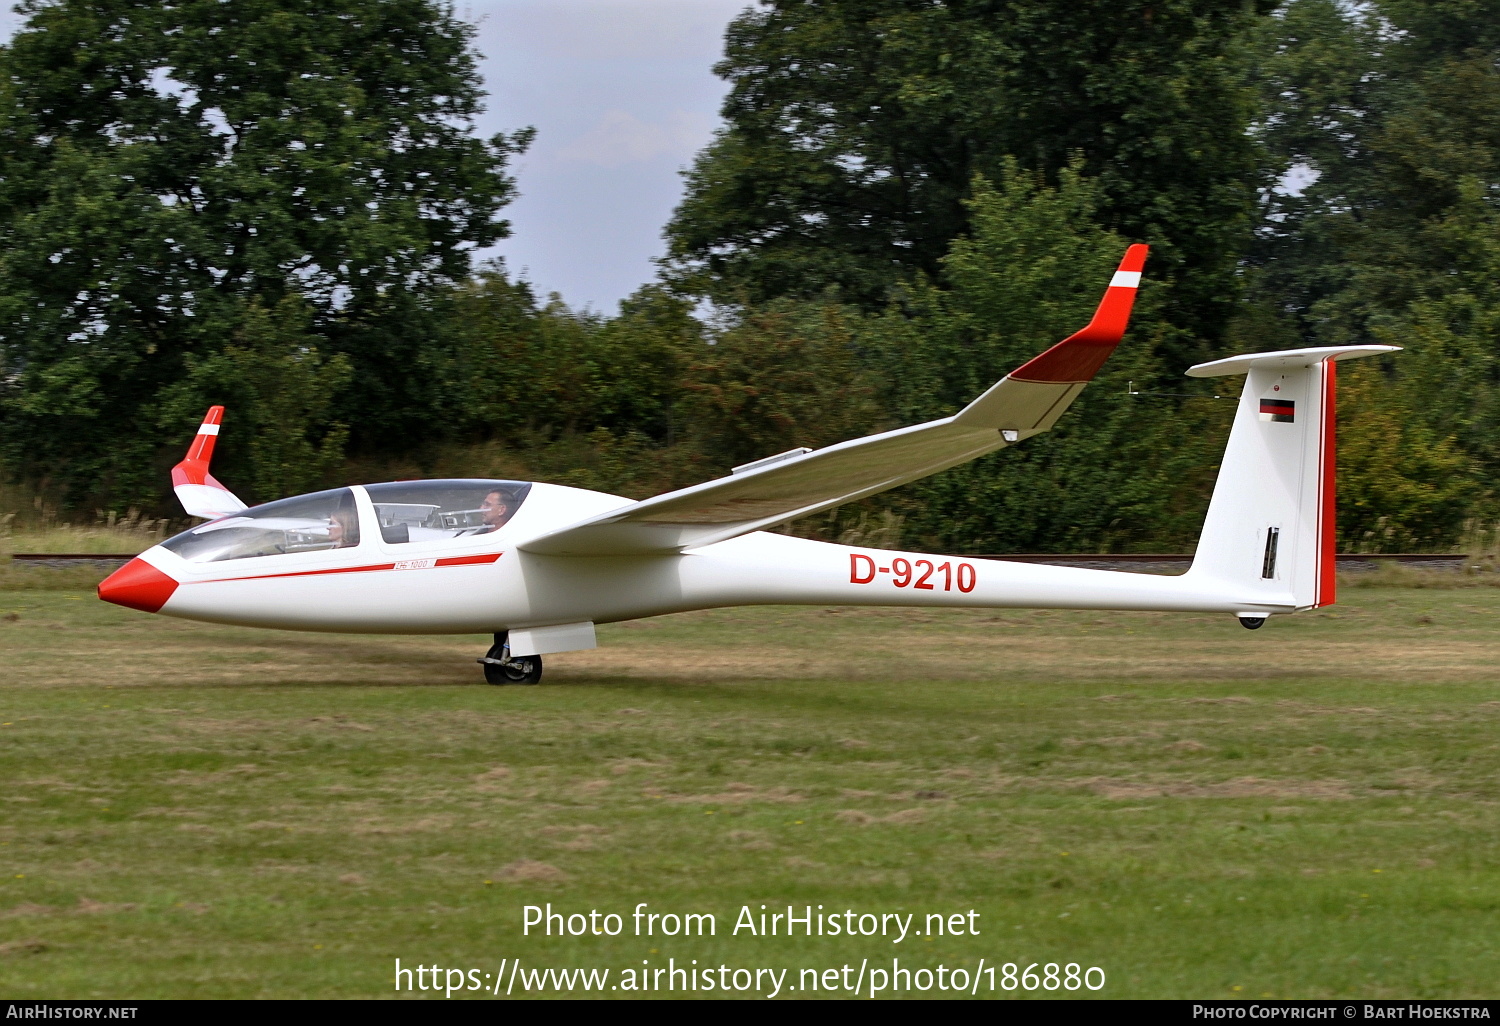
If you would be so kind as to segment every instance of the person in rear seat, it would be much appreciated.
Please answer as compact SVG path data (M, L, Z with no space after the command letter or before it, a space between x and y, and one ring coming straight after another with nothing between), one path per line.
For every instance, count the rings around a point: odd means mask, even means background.
M460 531L458 536L480 535L494 532L505 525L513 515L510 500L504 492L499 490L493 490L487 493L479 508L481 513L482 525Z

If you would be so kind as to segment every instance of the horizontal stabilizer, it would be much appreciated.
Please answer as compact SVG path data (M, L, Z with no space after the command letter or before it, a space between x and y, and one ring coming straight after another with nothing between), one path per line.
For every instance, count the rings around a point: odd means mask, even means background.
M523 551L552 555L626 555L664 553L726 540L869 496L955 466L1049 429L1120 342L1127 323L1148 249L1143 244L1130 246L1089 325L1012 372L955 416L803 452L797 450L737 467L731 476L660 495L520 543Z
M213 519L243 511L248 506L209 473L210 462L222 420L223 406L214 406L209 409L184 459L173 468L172 477L174 491L186 512L191 516Z
M1256 369L1292 369L1311 366L1328 360L1340 361L1399 351L1401 347L1385 345L1354 345L1334 347L1318 347L1240 355L1193 366L1185 372L1187 376L1203 378L1244 374Z

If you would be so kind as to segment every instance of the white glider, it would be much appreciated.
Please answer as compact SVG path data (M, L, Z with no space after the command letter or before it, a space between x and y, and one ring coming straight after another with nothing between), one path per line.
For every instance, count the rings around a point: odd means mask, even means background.
M1120 342L1146 261L1146 246L1130 246L1089 325L1018 368L953 416L818 449L798 449L736 468L729 476L640 501L555 485L489 480L394 482L328 490L248 508L207 472L223 410L213 406L172 481L187 512L211 520L143 553L99 585L100 598L132 608L197 620L282 629L371 633L494 633L495 644L481 661L491 683L537 681L543 654L595 646L594 625L687 610L747 604L878 605L1121 609L1228 612L1253 629L1270 616L1334 602L1335 369L1337 361L1393 351L1398 347L1370 345L1314 348L1239 356L1190 368L1192 377L1246 374L1246 382L1194 562L1186 575L1169 577L842 546L767 533L762 529L910 482L1018 442L1051 427Z

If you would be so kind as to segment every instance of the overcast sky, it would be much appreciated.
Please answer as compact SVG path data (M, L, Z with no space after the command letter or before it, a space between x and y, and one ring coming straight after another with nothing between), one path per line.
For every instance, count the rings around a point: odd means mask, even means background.
M458 16L479 26L477 41L488 98L479 129L485 135L534 125L538 139L514 167L521 195L507 210L514 234L490 252L503 256L513 272L524 275L542 295L557 290L571 306L613 313L618 302L655 274L651 258L662 254L661 230L681 195L680 171L712 136L725 86L709 69L721 54L725 25L751 0L455 0ZM0 17L0 27L7 39L21 20L7 9Z
M723 29L750 0L460 0L458 14L479 25L478 46L484 57L482 71L490 97L482 130L488 133L535 125L539 136L515 167L521 196L507 211L515 232L496 248L514 272L523 272L541 294L558 290L570 305L614 313L616 303L654 275L651 258L664 253L661 230L681 196L681 171L713 134L726 85L709 70L722 54Z

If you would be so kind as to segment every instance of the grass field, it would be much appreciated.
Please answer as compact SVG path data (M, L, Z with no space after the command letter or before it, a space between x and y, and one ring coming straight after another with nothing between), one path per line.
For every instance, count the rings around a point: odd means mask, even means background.
M910 968L1073 962L1106 970L1105 997L1493 997L1500 972L1500 588L1346 588L1341 605L1245 632L1226 617L1080 613L757 609L718 611L602 628L600 650L549 658L543 686L495 688L476 683L484 638L376 638L283 634L190 624L105 606L83 590L50 590L15 570L0 578L0 993L10 997L387 996L395 961L489 971L518 956L525 966L633 967L696 959L700 965L820 969L901 959ZM740 905L918 914L978 911L979 936L828 938L730 936ZM548 902L563 912L715 912L714 938L611 937L522 937L521 906Z

